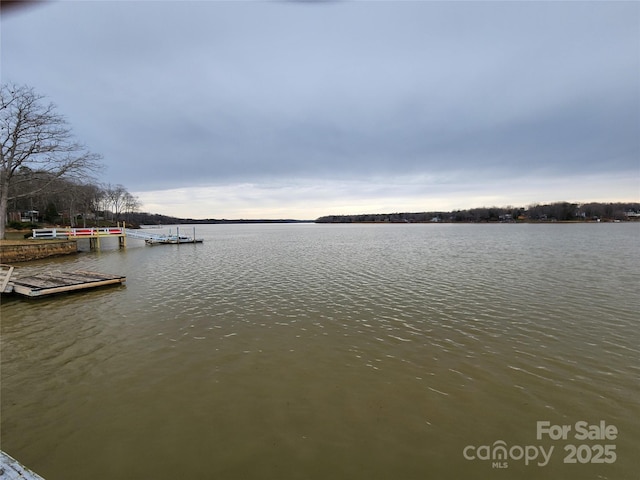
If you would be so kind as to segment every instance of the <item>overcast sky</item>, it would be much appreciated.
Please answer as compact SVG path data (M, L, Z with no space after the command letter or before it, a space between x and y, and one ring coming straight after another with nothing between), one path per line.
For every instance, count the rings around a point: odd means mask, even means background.
M106 167L100 181L123 185L142 201L142 211L195 218L315 218L322 215L444 210L563 201L640 201L640 2L546 2L308 1L292 2L198 1L58 1L2 13L1 81L28 84L57 105L79 140L101 156Z

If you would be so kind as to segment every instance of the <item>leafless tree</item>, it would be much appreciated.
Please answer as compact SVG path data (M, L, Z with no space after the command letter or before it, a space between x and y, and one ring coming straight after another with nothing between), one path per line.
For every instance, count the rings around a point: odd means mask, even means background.
M120 219L120 214L124 211L126 203L126 198L129 194L123 185L117 185L113 186L109 183L104 189L106 202L112 214L112 221L116 221Z
M130 215L136 212L140 207L140 203L139 199L126 191L124 201L124 212L127 216L127 222L130 218Z
M15 181L27 179L34 188L13 188L14 195L25 196L32 195L46 188L60 178L79 179L87 178L92 172L100 168L100 156L87 150L85 146L76 142L64 117L57 113L54 103L44 103L44 96L37 94L32 87L3 84L0 88L0 237L4 239L9 199L9 191ZM26 168L32 175L15 175Z

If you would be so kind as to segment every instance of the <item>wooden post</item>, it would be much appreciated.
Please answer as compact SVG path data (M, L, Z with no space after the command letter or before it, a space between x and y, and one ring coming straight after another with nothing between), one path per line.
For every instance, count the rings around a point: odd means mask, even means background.
M126 248L126 244L125 227L125 223L123 220L122 225L122 227L120 227L120 222L118 222L118 228L121 228L121 232L118 239L119 241L119 248L122 249Z

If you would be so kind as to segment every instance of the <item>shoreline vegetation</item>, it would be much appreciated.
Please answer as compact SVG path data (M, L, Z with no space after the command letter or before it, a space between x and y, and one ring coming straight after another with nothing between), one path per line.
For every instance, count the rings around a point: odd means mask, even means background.
M558 202L547 204L534 204L527 207L486 207L449 211L429 211L413 213L409 212L339 215L322 216L314 220L284 219L205 219L179 218L158 214L132 213L126 222L131 225L143 226L182 224L229 224L280 223L456 223L529 222L533 223L547 222L631 221L640 220L640 202L597 203L593 202L583 204L564 202Z
M107 211L98 212L88 219L76 218L74 223L89 227L98 227L115 226L117 221L108 218L124 220L128 228L150 228L182 224L274 224L297 223L474 223L571 223L640 221L640 202L599 203L595 202L581 204L565 202L558 202L547 204L536 204L525 207L485 207L462 210L446 211L405 212L322 216L314 220L286 219L204 219L182 218L158 214L135 212L129 213L119 218ZM11 222L7 227L7 241L27 238L33 228L59 227L58 222Z
M320 217L314 221L317 223L542 223L551 222L570 223L634 221L640 220L640 203L634 202L602 203L593 202L582 204L562 202L547 204L536 204L525 207L482 207L463 210L445 211L434 211L414 213L396 213L345 215L332 215Z

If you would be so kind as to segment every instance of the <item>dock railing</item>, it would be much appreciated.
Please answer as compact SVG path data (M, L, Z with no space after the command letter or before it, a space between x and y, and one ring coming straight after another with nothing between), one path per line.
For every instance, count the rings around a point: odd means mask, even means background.
M121 227L104 227L82 228L74 228L65 227L61 228L37 229L32 229L32 238L37 239L49 239L62 238L66 239L71 238L93 238L101 236L123 236L125 233L125 229Z

